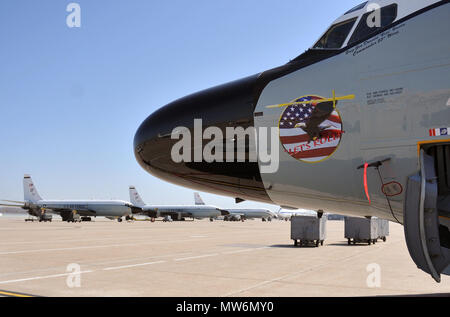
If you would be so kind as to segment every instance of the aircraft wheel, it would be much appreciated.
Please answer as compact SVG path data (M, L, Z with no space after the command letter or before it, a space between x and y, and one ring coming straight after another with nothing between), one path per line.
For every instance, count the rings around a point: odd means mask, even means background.
M384 237L382 238L383 242L386 242L388 240L386 239L388 238Z
M352 243L351 239L348 239L348 245L351 245L351 241Z
M320 246L320 242L318 239L316 242L316 247L319 247Z
M372 243L372 241L370 239L368 242L369 247Z
M324 241L323 240L320 242L322 247L324 245Z
M294 240L294 246L297 247L298 245L298 241L296 240Z

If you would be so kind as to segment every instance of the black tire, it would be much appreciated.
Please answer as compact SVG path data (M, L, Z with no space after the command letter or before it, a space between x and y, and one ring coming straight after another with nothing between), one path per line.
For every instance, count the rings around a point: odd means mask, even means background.
M348 239L348 245L351 245L351 241L352 243L351 239Z
M370 239L368 242L369 247L372 243L372 241Z
M386 239L388 238L384 237L382 238L383 242L386 242L388 240Z
M294 240L294 246L297 247L298 245L298 241L296 240Z
M320 246L320 242L318 239L316 242L316 247L319 247Z
M320 242L322 247L324 244L324 240L323 240Z

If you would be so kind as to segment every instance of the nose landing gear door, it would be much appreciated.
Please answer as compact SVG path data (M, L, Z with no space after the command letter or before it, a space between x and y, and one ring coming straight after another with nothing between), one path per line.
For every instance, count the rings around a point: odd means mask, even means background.
M419 173L408 178L404 212L404 226L406 241L410 254L414 261L420 269L430 274L437 282L441 282L441 274L449 274L450 264L450 250L441 245L440 232L442 228L439 221L438 196L438 180L435 165L435 161L433 157L427 154L422 150L420 156L420 162L421 168Z

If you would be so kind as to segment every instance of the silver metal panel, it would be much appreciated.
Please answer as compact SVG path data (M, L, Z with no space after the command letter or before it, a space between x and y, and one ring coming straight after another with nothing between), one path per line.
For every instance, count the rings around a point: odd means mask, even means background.
M440 141L446 137L430 137L429 129L448 125L450 109L446 104L450 94L450 42L442 39L442 30L450 30L450 3L417 16L373 38L372 41L350 49L334 57L302 69L273 81L262 92L255 111L264 115L255 118L255 127L278 127L283 109L266 107L292 101L306 95L317 95L328 98L334 89L336 96L355 94L355 99L340 101L337 106L342 120L344 133L337 149L327 160L312 164L295 159L279 144L280 167L277 173L262 175L267 192L273 202L282 205L314 210L321 209L327 212L359 216L374 216L395 221L382 189L383 184L393 182L400 184L404 191L389 199L395 215L402 223L404 195L407 177L415 173L418 166L417 143L431 140ZM368 186L371 202L366 197L363 184L363 172L356 167L362 164L387 158L392 159L381 168L383 176L382 182L374 169L368 170Z
M345 239L353 239L361 241L370 240L374 240L379 238L378 229L379 223L377 218L370 218L372 219L365 218L349 217L345 217Z
M319 240L326 240L326 221L327 221L325 217L320 218L316 217L302 216L295 216L291 218L291 239L296 240L304 240L308 241Z

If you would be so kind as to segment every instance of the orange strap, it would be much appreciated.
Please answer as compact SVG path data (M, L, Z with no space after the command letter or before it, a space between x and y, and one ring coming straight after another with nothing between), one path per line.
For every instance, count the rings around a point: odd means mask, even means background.
M366 196L369 202L370 204L371 202L371 201L368 189L367 174L367 172L369 164L366 162L364 165L364 185Z

